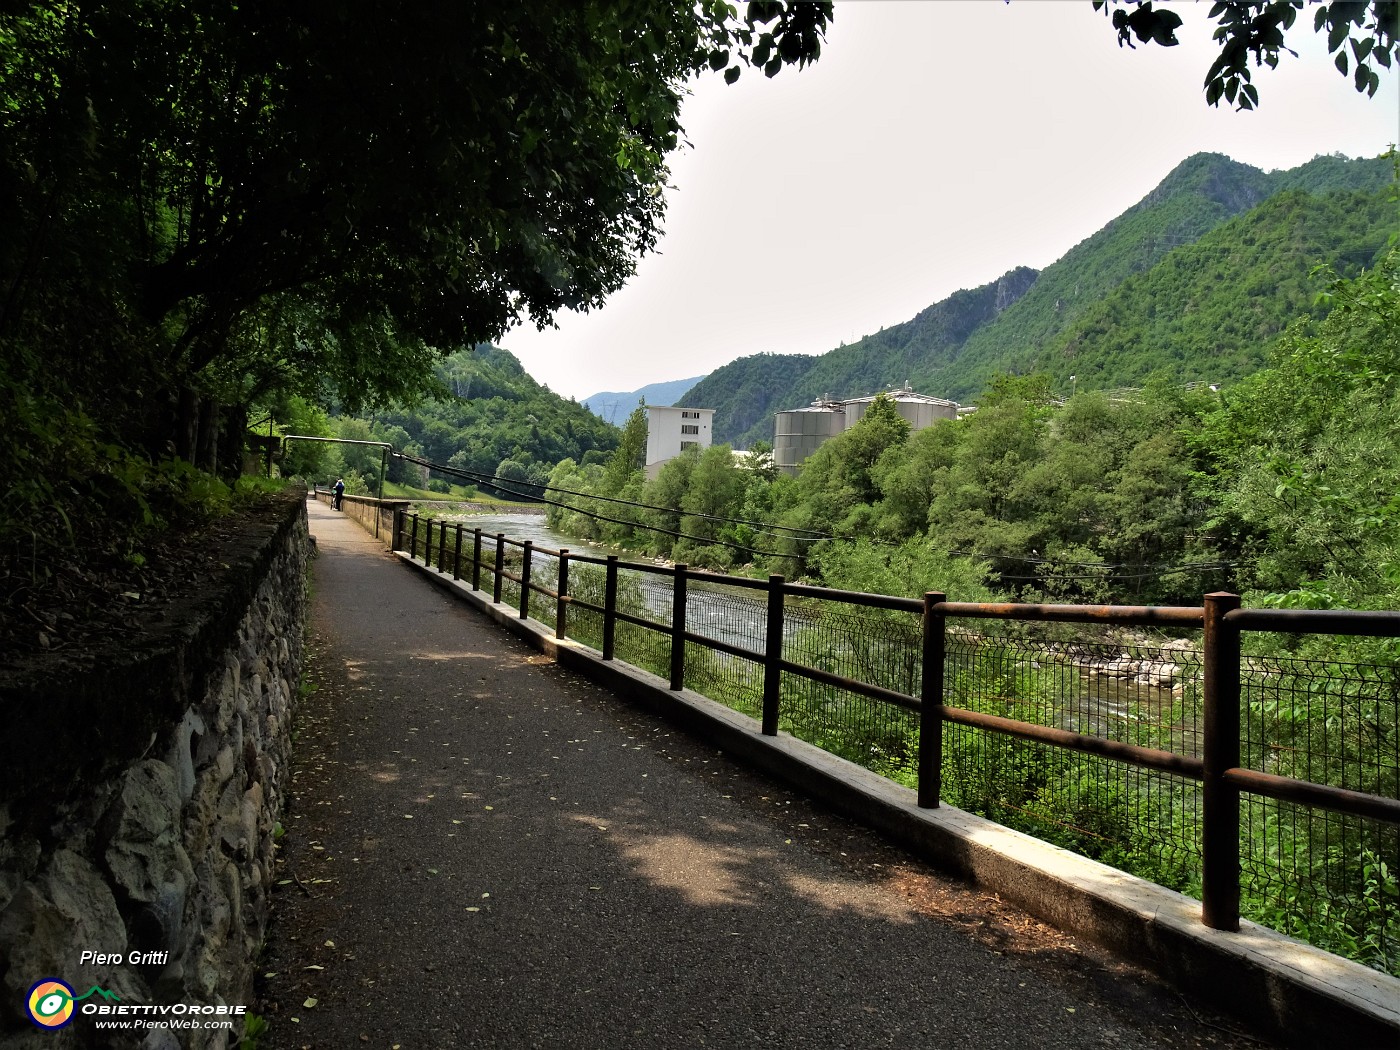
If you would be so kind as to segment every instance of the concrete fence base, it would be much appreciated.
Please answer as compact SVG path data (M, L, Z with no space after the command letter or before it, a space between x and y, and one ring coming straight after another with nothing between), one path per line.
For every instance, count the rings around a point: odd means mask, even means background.
M690 690L672 690L662 678L618 661L604 661L597 650L555 635L545 624L520 618L518 607L492 601L490 595L397 552L403 564L573 671L711 741L747 764L781 779L890 838L942 869L961 875L1062 930L1110 949L1289 1045L1393 1049L1400 1045L1400 980L1246 921L1237 933L1216 931L1201 923L1201 902L952 807L919 809L915 792L786 734L763 736L758 722Z

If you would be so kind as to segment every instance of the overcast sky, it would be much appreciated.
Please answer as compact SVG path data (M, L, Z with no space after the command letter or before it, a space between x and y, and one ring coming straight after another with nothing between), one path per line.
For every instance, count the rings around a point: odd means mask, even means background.
M739 357L759 352L819 354L910 317L959 289L983 285L1018 265L1044 268L1150 192L1179 162L1199 151L1219 152L1266 170L1296 166L1323 152L1375 157L1400 138L1400 77L1384 71L1381 91L1367 99L1336 71L1305 11L1288 39L1300 57L1255 72L1261 109L1242 113L1206 106L1200 84L1214 56L1205 2L1170 5L1185 19L1178 48L1119 49L1109 21L1085 0L840 0L819 63L805 70L786 69L771 81L748 69L733 87L716 75L698 79L681 115L691 147L674 154L665 236L626 287L591 315L561 314L556 330L515 329L503 341L535 379L574 398L704 374Z

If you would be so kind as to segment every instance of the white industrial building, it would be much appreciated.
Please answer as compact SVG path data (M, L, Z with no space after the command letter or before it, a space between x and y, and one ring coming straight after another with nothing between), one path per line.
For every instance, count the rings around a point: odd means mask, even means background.
M892 400L901 417L909 422L912 430L920 430L940 420L957 418L960 406L956 402L917 393L906 383L903 387L881 394L843 400L834 400L825 396L814 401L810 407L776 413L773 463L786 474L795 475L800 465L824 442L854 425L865 413L878 396Z
M657 476L663 464L690 447L709 448L712 444L712 422L714 410L706 408L686 408L647 405L646 409L648 420L648 436L646 460L646 475L649 480Z

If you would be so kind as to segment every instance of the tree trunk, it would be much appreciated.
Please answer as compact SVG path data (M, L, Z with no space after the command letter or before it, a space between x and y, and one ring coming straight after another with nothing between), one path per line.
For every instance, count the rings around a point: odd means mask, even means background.
M217 475L219 459L220 405L211 398L201 398L201 410L199 414L195 465L200 469Z
M198 441L200 397L196 391L187 385L182 385L179 390L173 441L173 455L192 463L195 463Z

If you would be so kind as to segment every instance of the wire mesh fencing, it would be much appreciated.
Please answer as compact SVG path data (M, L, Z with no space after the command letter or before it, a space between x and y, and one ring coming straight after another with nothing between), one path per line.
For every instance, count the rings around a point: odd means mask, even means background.
M1242 911L1259 922L1381 969L1400 970L1400 827L1387 822L1247 794L1243 800ZM1242 762L1249 769L1389 798L1400 797L1400 672L1393 667L1290 658L1248 659L1242 669Z
M1204 642L1200 629L1165 632L1100 623L1043 623L998 609L995 619L947 619L943 629L942 704L950 709L1183 757L1196 764L1182 772L989 728L941 718L941 800L1190 895L1202 896L1204 876L1202 759L1208 718ZM782 606L781 674L776 695L778 728L895 781L917 788L922 711L924 621L912 607L865 607L856 596L825 600L799 587ZM1387 972L1400 974L1400 828L1392 821L1242 791L1239 828L1240 914ZM585 557L567 565L567 636L603 650L611 622L614 657L675 682L674 632L679 611L686 634L681 684L756 719L764 715L769 606L766 592L687 578L684 606L675 605L675 571ZM1285 658L1244 658L1239 670L1241 768L1395 801L1400 790L1400 678L1395 667ZM417 519L400 540L415 556L463 579L479 575L481 588L515 609L521 608L526 546L483 535L479 567L473 565L476 536ZM531 551L529 617L557 630L560 586L557 552Z

